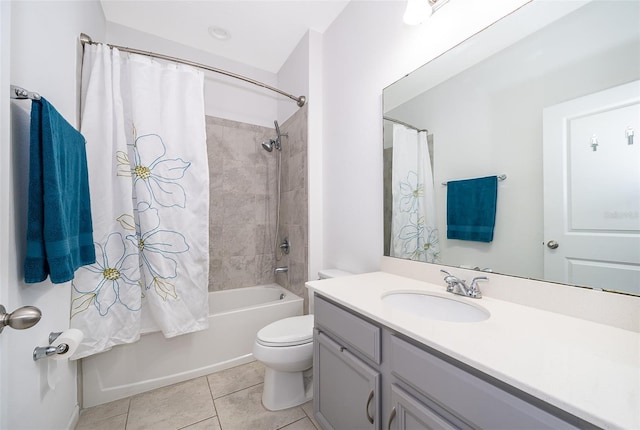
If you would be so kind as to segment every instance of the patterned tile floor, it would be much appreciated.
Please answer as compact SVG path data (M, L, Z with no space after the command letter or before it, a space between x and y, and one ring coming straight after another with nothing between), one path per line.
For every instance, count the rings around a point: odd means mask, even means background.
M275 412L267 411L261 404L264 368L258 361L209 375L83 410L75 430L140 430L144 429L163 430L274 430L278 429L291 430L315 430L320 428L313 418L312 401L301 406Z

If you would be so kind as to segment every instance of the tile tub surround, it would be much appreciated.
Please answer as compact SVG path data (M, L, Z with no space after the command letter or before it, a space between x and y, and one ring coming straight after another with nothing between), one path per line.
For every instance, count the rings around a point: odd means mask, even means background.
M139 429L238 430L242 429L261 430L315 430L320 428L314 420L311 402L298 407L276 412L268 411L261 406L262 385L264 374L264 367L258 361L188 381L91 408L82 411L75 430L124 430Z
M261 142L274 136L275 131L269 128L206 116L210 183L210 219L209 223L210 249L210 261L209 290L213 291L274 283L272 245L275 222L275 204L268 205L269 200L274 201L276 167L275 158L261 149Z
M639 428L640 380L640 336L638 332L569 316L494 298L487 292L480 301L452 295L456 299L481 305L491 313L490 318L482 322L468 323L455 323L431 320L392 309L381 300L381 295L387 292L401 290L444 293L444 283L436 284L383 272L365 274L306 283L310 289L371 319L546 402L603 428Z
M261 146L261 142L276 137L275 129L207 116L207 139L210 179L210 291L230 289L276 282L298 295L303 296L307 292L303 285L307 279L308 244L307 139L307 106L299 110L280 126L282 132L289 135L282 139L282 167L280 229L281 238L288 237L292 247L290 255L274 255L274 250L277 198L277 152L267 153ZM272 270L277 266L289 266L289 273L276 276Z

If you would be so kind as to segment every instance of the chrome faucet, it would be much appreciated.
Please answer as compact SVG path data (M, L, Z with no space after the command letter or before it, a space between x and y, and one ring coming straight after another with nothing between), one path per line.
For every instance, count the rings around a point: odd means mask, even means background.
M455 276L444 270L440 270L447 275L444 279L447 285L446 291L451 293L461 295L472 298L476 298L478 299L482 298L482 294L477 283L478 281L483 280L488 280L488 278L484 276L476 277L472 279L470 287L466 285L466 281L459 278Z
M288 271L288 267L286 266L282 266L284 267L277 267L274 269L274 273L276 274L283 273L287 273Z

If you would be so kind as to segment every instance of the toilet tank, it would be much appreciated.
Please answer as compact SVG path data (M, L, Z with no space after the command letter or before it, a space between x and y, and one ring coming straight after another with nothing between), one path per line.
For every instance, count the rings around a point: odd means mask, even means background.
M350 275L354 274L353 273L346 271L335 269L329 268L331 269L320 269L318 272L318 276L320 280Z
M353 275L353 273L333 268L326 269L320 269L318 272L318 276L319 280L334 278L344 276ZM309 296L308 313L313 315L313 293L311 290Z

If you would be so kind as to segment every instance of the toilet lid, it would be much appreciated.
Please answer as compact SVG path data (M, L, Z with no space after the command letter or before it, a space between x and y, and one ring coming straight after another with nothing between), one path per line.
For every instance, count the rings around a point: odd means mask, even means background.
M302 316L291 317L276 321L259 330L257 334L257 341L261 344L267 346L293 346L311 342L313 338L313 332L314 320L313 315L306 315Z

